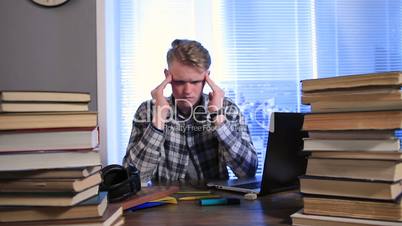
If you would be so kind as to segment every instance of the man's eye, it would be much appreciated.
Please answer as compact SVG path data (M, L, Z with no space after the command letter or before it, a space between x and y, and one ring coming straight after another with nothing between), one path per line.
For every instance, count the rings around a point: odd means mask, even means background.
M172 81L172 84L180 86L178 85L186 85L184 84L188 83L192 85L197 85L201 83L203 81L192 81L188 82L184 81Z
M175 85L184 85L185 83L185 81L173 81L171 82Z

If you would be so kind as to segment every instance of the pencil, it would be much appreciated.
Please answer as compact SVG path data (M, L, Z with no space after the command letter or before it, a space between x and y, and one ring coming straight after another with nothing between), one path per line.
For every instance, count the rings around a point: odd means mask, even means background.
M211 191L207 190L199 191L196 190L192 191L179 191L175 193L177 194L211 194Z
M202 199L214 198L218 198L222 196L218 195L202 195L200 196L190 196L178 198L178 200L183 201L197 200Z

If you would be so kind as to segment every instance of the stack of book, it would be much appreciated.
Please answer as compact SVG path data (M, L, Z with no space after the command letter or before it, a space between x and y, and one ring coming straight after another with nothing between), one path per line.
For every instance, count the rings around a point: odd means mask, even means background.
M63 111L61 112L70 111L89 111L88 104L90 101L90 96L88 93L70 92L50 92L44 91L40 92L36 91L1 91L0 95L1 97L0 108L0 112L28 112Z
M302 103L311 105L311 113L305 115L303 130L308 131L310 137L304 140L304 150L311 152L307 166L306 174L300 178L300 190L303 195L304 208L291 216L293 221L293 225L402 225L402 205L401 201L402 189L402 154L400 146L400 141L396 134L402 126L402 98L401 94L402 72L384 72L306 80L302 80Z
M0 225L120 225L124 223L121 205L112 205L107 203L107 193L99 193L99 185L101 181L101 165L100 156L97 149L99 143L97 121L97 113L88 111L88 104L91 96L87 93L60 92L14 91L0 91L0 98L0 220Z

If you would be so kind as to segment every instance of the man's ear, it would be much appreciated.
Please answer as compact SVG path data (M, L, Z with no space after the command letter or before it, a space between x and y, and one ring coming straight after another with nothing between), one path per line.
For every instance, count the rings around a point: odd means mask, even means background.
M169 70L165 69L164 70L165 77L169 76L168 75L168 71Z

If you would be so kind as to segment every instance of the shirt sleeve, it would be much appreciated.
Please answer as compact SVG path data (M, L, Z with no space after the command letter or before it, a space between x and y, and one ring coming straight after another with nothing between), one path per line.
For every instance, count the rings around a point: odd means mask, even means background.
M258 160L255 148L252 142L248 127L238 107L232 103L225 107L224 115L226 120L215 130L216 135L221 147L220 148L221 155L226 163L239 178L255 176L258 164Z
M134 165L140 172L141 181L147 181L151 180L154 173L159 162L161 149L163 146L164 138L163 131L159 130L152 125L151 105L150 102L144 102L138 109L136 113L133 121L131 134L128 145L126 150L126 154L122 163L126 166L130 163Z

